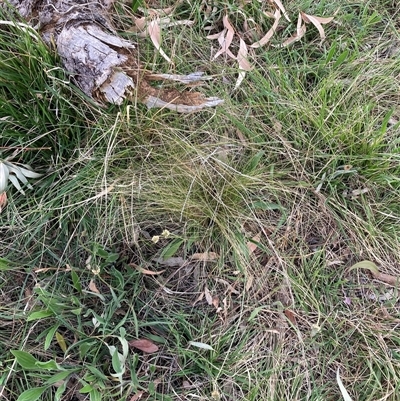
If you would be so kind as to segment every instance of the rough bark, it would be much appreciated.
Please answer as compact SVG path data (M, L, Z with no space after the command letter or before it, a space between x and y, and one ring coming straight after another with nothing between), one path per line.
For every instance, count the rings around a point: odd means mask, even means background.
M119 37L112 26L109 16L113 0L97 0L93 1L79 0L8 0L29 23L39 31L44 41L50 46L55 46L65 68L72 76L75 82L85 94L99 101L105 101L117 104L121 104L125 98L136 98L150 107L163 107L182 112L189 112L196 111L205 107L211 107L223 102L217 98L204 98L203 94L186 91L181 92L175 89L159 90L150 85L150 80L155 78L143 70L138 62L136 45ZM169 79L165 75L162 79Z

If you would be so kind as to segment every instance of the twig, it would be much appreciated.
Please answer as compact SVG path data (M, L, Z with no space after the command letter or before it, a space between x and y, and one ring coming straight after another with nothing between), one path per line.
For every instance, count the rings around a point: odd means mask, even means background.
M0 146L0 149L5 149L9 150L12 149L24 151L32 151L45 150L49 150L52 148L50 147L41 147L37 148L31 147L20 147Z

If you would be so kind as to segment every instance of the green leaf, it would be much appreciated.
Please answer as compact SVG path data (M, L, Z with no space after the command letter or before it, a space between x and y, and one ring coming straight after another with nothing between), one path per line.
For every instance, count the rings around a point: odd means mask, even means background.
M89 396L90 394L90 401L101 401L101 394L97 389L93 389L90 393Z
M83 386L79 391L80 394L84 394L89 393L93 390L93 386L91 384L87 384Z
M337 44L334 42L331 47L329 51L325 60L325 65L327 65L331 60L335 54L337 50Z
M264 156L265 152L262 150L252 157L244 168L244 171L242 171L246 174L248 174L254 171L258 165L262 157Z
M20 395L17 400L18 401L34 401L38 400L41 396L47 389L49 387L39 387L35 388L27 390L20 394Z
M333 66L333 69L335 69L343 63L345 62L348 56L349 52L350 51L346 49L341 53L335 62Z
M183 244L184 240L180 238L177 238L170 242L163 250L161 254L161 258L165 260L171 257L175 254L182 244Z
M12 350L11 352L14 356L16 359L18 364L24 369L38 369L36 365L37 362L39 362L37 359L27 352L23 351L16 350Z
M109 255L109 253L103 249L103 248L99 246L101 245L95 244L93 249L93 253L96 255L100 256L103 259L107 259L107 258Z
M79 370L79 368L75 369L69 369L55 374L49 378L46 382L46 384L51 385L60 381L62 381L64 380L73 373Z
M39 370L43 369L46 370L60 370L62 369L54 360L50 360L46 362L42 362L38 361L35 363Z
M56 333L56 339L58 344L64 353L65 353L67 349L67 345L65 340L61 333L57 332Z
M109 253L106 259L106 260L108 263L112 263L118 260L119 258L119 254L117 253Z
M60 385L54 395L54 401L61 401L62 399L62 397L67 387L68 381L69 380L66 380L62 383L61 387Z
M44 346L44 350L48 350L48 349L50 346L54 336L54 334L58 328L59 326L58 324L52 327L51 327L46 336Z
M266 306L262 306L255 308L250 315L248 319L249 324L252 320L256 319L255 318L259 313L261 311L264 309L269 308Z
M71 309L70 312L77 316L80 316L82 313L82 308L78 308L76 309Z
M114 347L115 348L113 353L112 354L112 365L114 370L117 374L122 372L122 369L119 356L118 349ZM111 353L111 348L110 351Z
M133 0L132 3L132 12L135 13L142 4L142 0Z
M107 376L105 375L98 369L93 366L89 365L87 365L86 368L97 378L101 380L106 381L108 380Z
M12 270L13 268L14 267L9 265L12 263L8 260L4 258L0 258L0 271L8 270Z
M356 269L366 269L370 271L370 272L374 274L378 274L379 272L379 270L376 264L370 261L366 260L359 262L350 267L348 271L350 271Z
M95 341L86 340L80 344L79 345L79 353L81 358L84 358L88 352L96 343Z
M81 295L82 293L82 288L80 280L77 274L73 269L71 272L71 276L74 287Z
M394 111L394 110L392 107L386 114L382 122L380 131L382 135L383 134L386 133L388 127L388 123Z
M147 333L146 334L146 338L147 338L156 342L163 344L167 344L167 340L164 338L160 336Z
M44 310L40 311L32 312L27 318L27 322L31 321L43 319L45 318L54 316L54 312L50 310Z
M124 289L125 285L124 277L123 276L117 269L113 268L111 273L112 277L117 279L119 285L115 287L117 288L115 289Z

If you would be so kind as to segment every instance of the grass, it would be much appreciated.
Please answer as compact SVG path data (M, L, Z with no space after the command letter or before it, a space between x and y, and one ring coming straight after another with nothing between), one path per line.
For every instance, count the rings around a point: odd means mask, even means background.
M372 278L365 270L349 270L357 261L372 260L381 271L398 277L399 255L399 57L398 10L393 1L359 3L288 1L284 4L293 16L300 9L312 14L330 16L338 9L334 22L325 26L327 39L321 46L316 29L309 27L305 38L287 48L263 47L249 57L254 66L237 91L232 91L236 78L236 68L223 60L210 61L211 41L205 39L203 27L209 25L197 1L181 3L175 18L196 18L194 27L174 27L164 34L164 49L173 49L177 72L183 73L203 69L216 77L202 89L205 93L225 98L224 105L192 115L178 115L165 110L147 110L141 105L102 108L87 99L72 85L53 51L46 48L33 33L15 26L0 25L0 144L3 158L20 149L14 161L25 162L44 174L24 196L9 187L7 207L0 213L1 395L8 400L190 400L338 400L341 396L336 380L337 369L353 400L399 400L400 337L397 328L400 314L397 289ZM234 1L216 4L215 24L228 10L240 33L244 14L257 18L258 1L240 10ZM147 68L167 73L169 67L145 39L140 41L140 57ZM133 339L147 339L160 348L149 355L126 344ZM120 6L117 18L121 31L129 29L129 9ZM291 35L292 26L288 24L272 38L274 44ZM192 256L209 252L217 254L205 261ZM2 11L1 21L14 20L10 13ZM268 30L268 18L261 25Z

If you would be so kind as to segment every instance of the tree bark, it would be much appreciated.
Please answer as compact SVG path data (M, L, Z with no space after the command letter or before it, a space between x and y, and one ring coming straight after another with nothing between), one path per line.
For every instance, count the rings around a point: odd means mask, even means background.
M159 90L150 85L150 81L155 77L143 70L138 62L137 49L136 45L119 37L112 25L109 16L114 0L97 0L93 1L81 0L8 0L28 22L39 31L45 43L49 46L55 46L65 69L71 74L74 81L85 94L100 102L109 102L121 105L125 98L130 99L136 98L150 107L164 107L180 112L191 112L219 104L223 101L215 97L206 98L200 93L185 91L181 92L175 89ZM197 79L200 75L194 75ZM162 79L168 79L167 75Z

